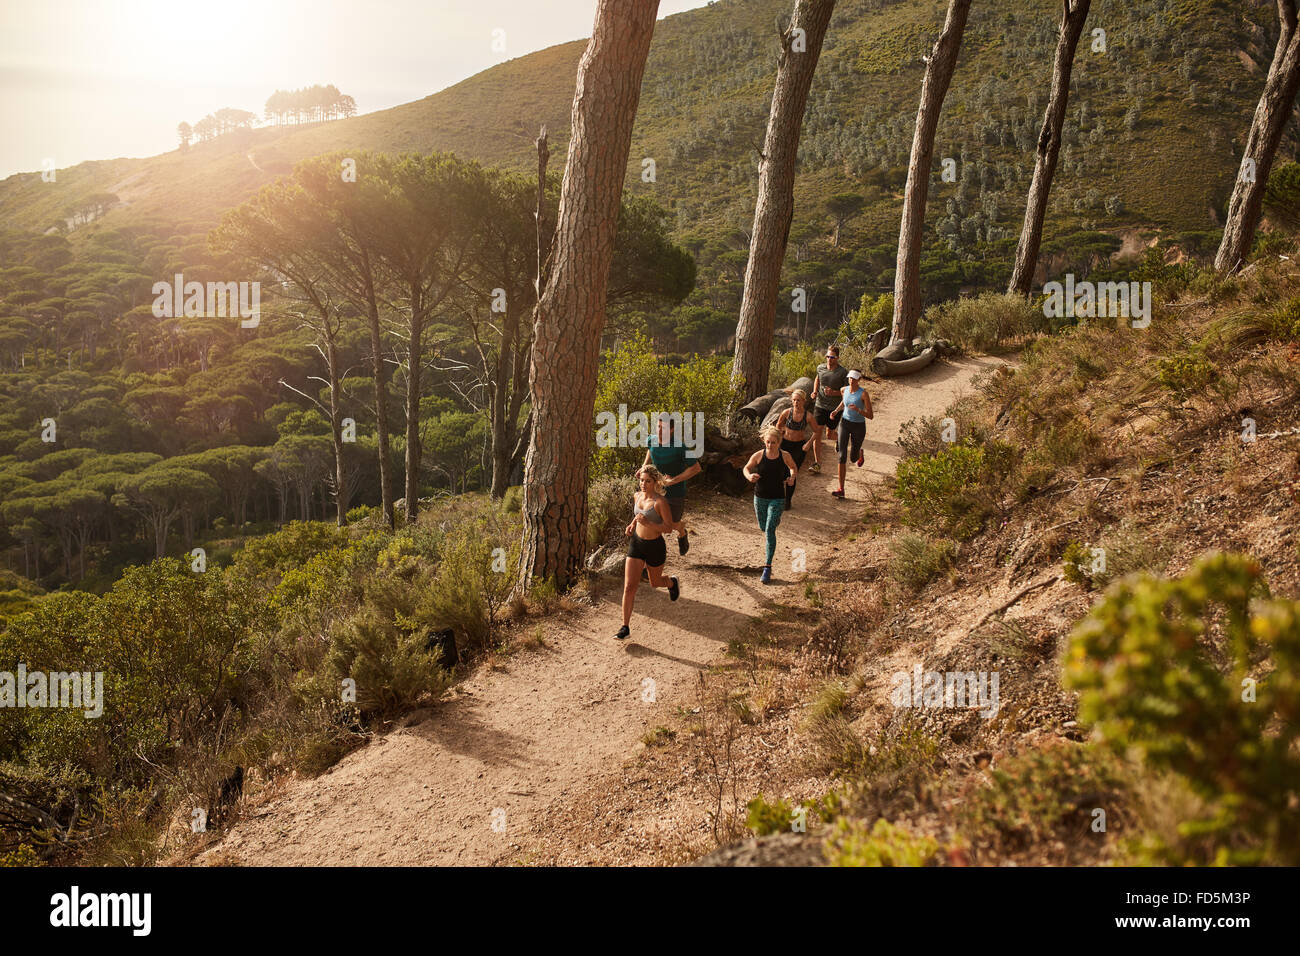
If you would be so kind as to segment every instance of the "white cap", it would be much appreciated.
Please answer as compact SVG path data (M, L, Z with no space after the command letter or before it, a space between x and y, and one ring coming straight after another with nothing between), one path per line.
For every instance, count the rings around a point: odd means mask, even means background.
M850 370L847 377L850 379L862 379L862 373L857 370Z

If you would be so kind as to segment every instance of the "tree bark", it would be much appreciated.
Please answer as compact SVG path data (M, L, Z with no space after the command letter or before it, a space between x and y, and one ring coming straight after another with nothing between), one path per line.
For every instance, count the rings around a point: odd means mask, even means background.
M1233 273L1242 267L1251 251L1261 212L1265 189L1277 149L1300 87L1300 32L1297 28L1297 0L1277 0L1280 32L1272 62L1247 137L1242 166L1250 159L1254 162L1253 176L1245 177L1245 169L1239 169L1228 209L1223 237L1215 258L1214 267L1219 273Z
M1028 297L1035 276L1044 220L1051 186L1058 161L1067 106L1073 61L1089 10L1091 0L1062 0L1062 17L1053 68L1050 94L1037 143L1035 168L1028 195L1025 216L1008 292Z
M586 478L592 440L600 338L605 319L605 299L621 197L644 69L654 27L659 0L599 0L591 39L580 62L571 116L572 132L563 180L553 248L553 267L536 309L530 371L532 418L524 486L524 529L520 573L521 586L547 577L565 588L577 578L585 552L587 519Z
M419 473L422 451L419 429L422 367L422 336L424 317L421 286L413 283L410 292L410 322L407 346L409 352L405 398L406 414L405 486L404 517L407 524L415 523L418 512L418 497Z
M897 257L893 325L888 358L895 358L912 343L921 312L919 266L923 224L930 182L935 133L941 109L955 66L970 6L970 0L950 0L944 26L927 59L906 183Z
M758 193L738 325L732 381L739 391L742 405L767 392L779 285L793 213L793 192L799 140L807 99L824 38L834 7L834 0L796 0L789 27L780 35L781 52L759 172ZM796 49L796 30L802 30L803 50Z
M384 521L390 531L395 527L393 508L391 465L389 439L387 370L383 358L381 332L377 293L374 287L373 273L370 269L369 254L363 250L366 264L366 288L368 329L372 355L371 364L376 412L376 427L381 505Z

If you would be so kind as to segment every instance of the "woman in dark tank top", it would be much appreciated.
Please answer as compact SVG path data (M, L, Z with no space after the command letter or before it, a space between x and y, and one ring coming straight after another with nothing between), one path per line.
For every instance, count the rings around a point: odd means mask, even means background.
M769 426L761 432L765 447L751 456L744 469L745 478L755 486L755 511L759 526L766 536L766 560L760 576L761 583L771 584L771 567L776 548L776 530L785 502L785 488L793 484L796 467L790 453L781 449L782 431L775 426Z
M793 460L796 477L808 451L814 444L812 417L808 409L808 396L802 389L795 389L791 394L792 407L782 412L776 423L782 434L781 450L789 454ZM792 500L796 485L792 483L784 488L785 511L792 510Z

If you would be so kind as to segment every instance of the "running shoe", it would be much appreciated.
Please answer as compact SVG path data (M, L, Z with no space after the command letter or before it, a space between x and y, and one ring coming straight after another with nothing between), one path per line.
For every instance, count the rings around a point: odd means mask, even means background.
M831 495L840 498L845 498L845 493L843 489L837 489L831 491Z
M679 554L685 556L689 550L689 538L686 532L678 535Z
M670 586L668 590L671 601L677 601L680 594L680 589L678 579L675 577L670 577Z
M810 472L813 474L818 474L821 470L819 462L813 462L810 466Z
M861 467L864 463L864 452L860 451L859 455L855 462L856 466Z
M623 625L615 635L615 639L622 640L630 636L630 629L627 625Z
M765 566L762 570L760 577L760 582L765 585L771 584L771 569L769 566Z

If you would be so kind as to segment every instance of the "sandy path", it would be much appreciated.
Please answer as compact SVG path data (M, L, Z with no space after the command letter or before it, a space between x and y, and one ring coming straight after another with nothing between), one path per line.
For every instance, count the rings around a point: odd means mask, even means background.
M981 371L1001 363L998 359L974 358L941 364L905 379L870 384L876 417L868 424L864 468L848 467L848 501L833 499L835 461L830 443L823 445L823 474L802 472L793 510L781 519L772 587L757 582L764 547L749 498L697 495L688 502L687 519L693 531L690 554L682 559L670 539L667 573L679 576L683 592L678 603L645 585L639 590L630 640L620 643L611 637L621 624L621 581L601 587L594 608L548 619L545 647L512 655L504 671L481 668L422 721L374 740L316 779L297 779L262 802L246 806L243 817L220 846L198 858L200 864L214 856L253 865L493 864L517 857L518 837L543 822L549 808L631 753L647 728L666 722L666 715L691 702L697 673L721 657L738 626L802 580L796 548L809 568L815 568L842 539L844 528L860 517L869 484L892 472L899 453L895 440L903 423L916 416L938 414Z

